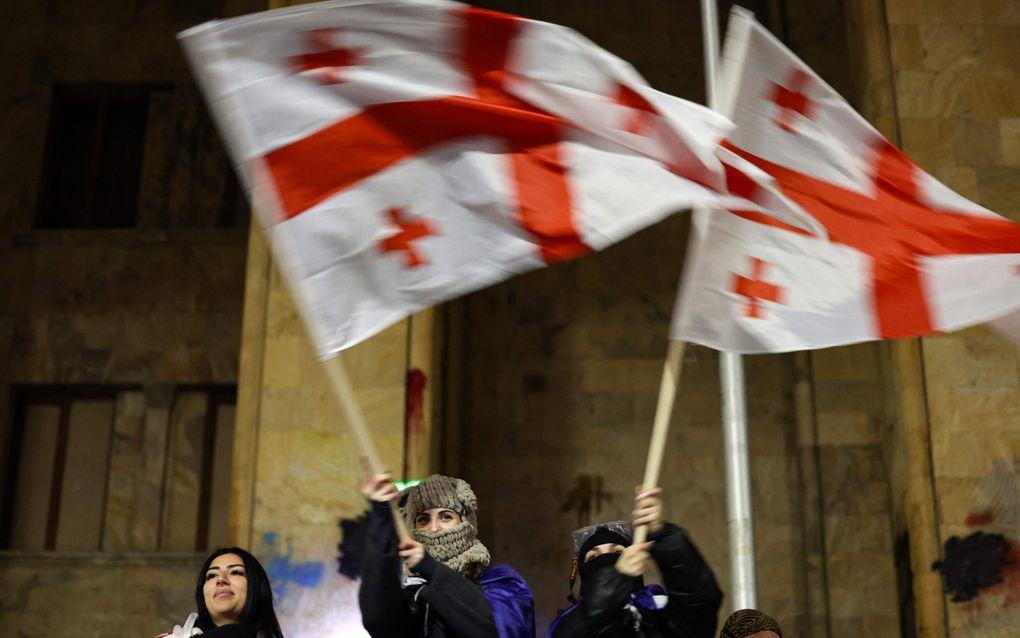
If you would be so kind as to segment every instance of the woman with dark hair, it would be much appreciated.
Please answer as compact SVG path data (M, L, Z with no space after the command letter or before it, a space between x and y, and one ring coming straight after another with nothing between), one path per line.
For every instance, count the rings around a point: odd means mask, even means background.
M248 551L235 547L216 549L204 562L196 581L195 598L198 611L196 620L187 622L184 628L176 627L174 632L162 636L186 637L198 633L211 638L284 638L274 611L272 592L269 579L261 564Z

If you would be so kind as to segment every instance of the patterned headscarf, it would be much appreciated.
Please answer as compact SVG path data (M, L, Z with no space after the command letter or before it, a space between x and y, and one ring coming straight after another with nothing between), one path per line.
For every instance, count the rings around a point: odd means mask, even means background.
M752 609L745 609L734 612L726 621L720 633L720 638L745 638L761 631L772 631L782 638L781 628L775 620L759 611Z

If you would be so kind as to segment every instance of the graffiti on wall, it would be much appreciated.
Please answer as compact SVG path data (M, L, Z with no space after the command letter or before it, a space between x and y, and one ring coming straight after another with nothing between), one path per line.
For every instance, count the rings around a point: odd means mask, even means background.
M310 589L316 587L322 579L325 571L323 563L316 561L293 561L293 550L288 546L283 553L278 545L279 535L273 532L267 532L263 537L267 550L266 570L271 582L271 586L275 597L281 608L286 608L288 600L294 591L301 588Z
M576 523L578 527L589 524L594 516L597 516L604 506L612 501L612 497L605 488L605 482L603 477L599 475L579 475L574 485L567 494L566 498L561 504L561 512L574 512L576 516Z
M368 524L368 512L352 519L341 519L339 523L341 530L341 541L338 547L338 570L341 575L351 579L358 579L360 572L360 564L363 546L366 539Z
M965 526L973 531L965 535L953 535L944 542L942 560L935 562L932 567L942 573L946 594L966 612L1020 611L1020 544L1016 537L1020 530L1020 512L1017 495L1017 464L1001 460L988 474L977 491L974 504L964 522Z

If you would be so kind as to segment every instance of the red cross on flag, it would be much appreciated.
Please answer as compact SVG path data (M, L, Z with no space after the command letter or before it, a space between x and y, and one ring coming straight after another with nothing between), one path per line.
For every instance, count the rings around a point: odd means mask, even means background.
M961 197L927 174L877 132L832 89L742 9L731 15L721 80L723 113L731 113L735 127L720 149L730 191L757 203L765 213L732 209L697 215L674 324L672 337L743 353L811 349L870 340L921 336L989 321L1020 309L1020 226Z
M517 274L605 247L673 212L717 199L723 175L714 151L730 123L706 108L652 90L630 66L568 29L441 0L342 0L298 6L202 25L180 34L184 47L319 350L323 358L360 341L413 312Z

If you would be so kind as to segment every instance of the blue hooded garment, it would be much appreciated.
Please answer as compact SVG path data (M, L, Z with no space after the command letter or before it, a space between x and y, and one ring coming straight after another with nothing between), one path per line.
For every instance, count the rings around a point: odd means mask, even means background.
M651 610L661 608L660 604L656 602L654 596L662 596L666 594L661 586L657 584L653 584L642 587L631 594L630 599L630 603L641 608ZM559 614L557 616L549 627L547 634L547 638L551 638L556 628L565 616L573 611L580 605L580 601L578 601Z
M496 564L490 566L477 582L482 588L485 597L491 607L500 638L535 638L534 606L532 593L522 577L508 565Z

